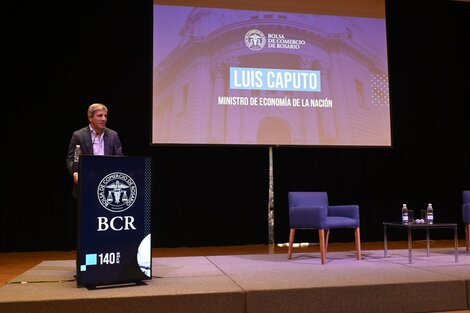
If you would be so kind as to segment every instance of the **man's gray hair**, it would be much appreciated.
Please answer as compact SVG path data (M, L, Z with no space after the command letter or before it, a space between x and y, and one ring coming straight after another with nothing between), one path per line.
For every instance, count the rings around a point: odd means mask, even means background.
M104 111L108 112L108 110L106 106L100 103L94 103L90 105L88 109L88 117L93 117L96 111L99 110L106 110Z

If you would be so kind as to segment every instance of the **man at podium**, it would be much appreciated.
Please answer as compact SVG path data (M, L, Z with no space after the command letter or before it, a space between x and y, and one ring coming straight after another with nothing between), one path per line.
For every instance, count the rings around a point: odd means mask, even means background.
M86 126L73 132L70 142L66 162L66 167L73 179L72 195L73 195L73 211L71 216L69 232L70 238L75 238L67 245L69 249L75 247L75 241L77 221L76 221L79 203L78 166L78 157L77 153L88 155L123 155L122 146L118 133L112 129L106 128L108 114L108 110L106 106L100 103L94 103L89 106L87 113L89 124ZM80 151L76 151L78 145Z
M78 163L75 157L77 146L79 146L81 154L92 155L123 155L122 146L118 133L111 129L106 127L108 114L108 110L106 106L100 103L94 103L89 106L87 113L89 125L73 132L70 142L66 162L66 166L74 181L72 193L74 198L78 198Z

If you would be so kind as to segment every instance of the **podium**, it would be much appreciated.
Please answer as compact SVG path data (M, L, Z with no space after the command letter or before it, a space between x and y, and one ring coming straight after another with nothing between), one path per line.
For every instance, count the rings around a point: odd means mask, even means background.
M77 270L77 285L91 289L118 284L143 284L152 277L151 218L152 190L151 184L152 172L152 163L150 157L104 156L81 155L79 165L79 202L78 215Z

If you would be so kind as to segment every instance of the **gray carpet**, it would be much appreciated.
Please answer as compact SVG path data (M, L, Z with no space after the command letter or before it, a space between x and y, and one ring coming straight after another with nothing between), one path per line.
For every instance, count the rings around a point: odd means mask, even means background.
M0 288L0 313L69 312L186 312L221 312L225 313L264 312L296 313L303 312L375 312L422 312L463 310L468 309L470 296L466 286L470 280L470 253L459 249L459 263L455 263L453 249L432 249L428 258L424 250L415 249L413 253L413 264L408 264L408 250L389 250L389 258L384 258L383 251L363 251L363 261L357 261L354 252L329 252L326 265L321 265L319 253L295 253L290 261L285 254L262 254L195 257L153 257L153 278L144 285L94 290L78 288L74 280L75 260L45 261L14 279L8 284Z

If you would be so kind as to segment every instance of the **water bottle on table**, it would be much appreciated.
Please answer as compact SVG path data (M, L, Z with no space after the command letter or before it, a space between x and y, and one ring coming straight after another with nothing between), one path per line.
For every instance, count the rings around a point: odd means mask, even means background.
M426 222L429 224L433 224L433 208L431 203L429 203L426 210Z
M409 217L408 213L409 215L408 209L406 204L403 204L402 207L402 222L404 225L408 225L409 221Z

